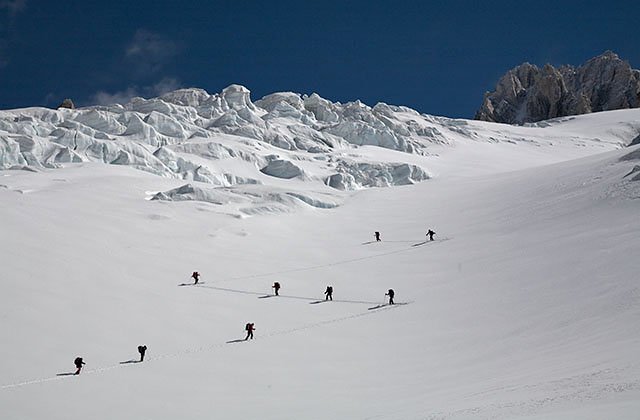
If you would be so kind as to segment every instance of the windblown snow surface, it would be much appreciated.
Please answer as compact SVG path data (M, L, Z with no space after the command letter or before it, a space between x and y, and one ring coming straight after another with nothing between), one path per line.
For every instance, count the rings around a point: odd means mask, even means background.
M0 112L0 331L0 419L639 419L640 408L640 145L626 147L640 132L640 110L615 111L555 120L519 127L422 115L402 106L333 103L319 97L279 92L252 103L247 88L232 86L213 96L199 89L180 90L152 100L136 99L127 105L71 110L22 109ZM87 365L81 375L72 376L74 357L83 356ZM255 340L243 341L245 323L255 322ZM383 306L387 289L395 289L397 306ZM149 346L144 363L135 363L140 343ZM204 283L192 287L189 275L197 269ZM334 286L334 301L324 303L325 286ZM270 297L274 280L283 284L279 297ZM435 242L424 242L429 227L436 231ZM381 231L382 242L373 242L373 231Z

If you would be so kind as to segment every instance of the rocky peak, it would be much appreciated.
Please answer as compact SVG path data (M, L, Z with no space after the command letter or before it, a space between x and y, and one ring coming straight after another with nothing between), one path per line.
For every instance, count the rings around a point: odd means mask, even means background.
M607 51L602 54L589 60L578 68L567 64L556 68L548 63L541 69L529 63L524 63L510 70L499 80L495 90L486 93L481 107L476 114L475 119L514 124L533 122L557 117L617 109L640 107L640 71L632 69L628 62L621 60L613 51Z
M75 106L72 100L68 98L67 98L62 101L62 103L57 107L60 108L75 109Z

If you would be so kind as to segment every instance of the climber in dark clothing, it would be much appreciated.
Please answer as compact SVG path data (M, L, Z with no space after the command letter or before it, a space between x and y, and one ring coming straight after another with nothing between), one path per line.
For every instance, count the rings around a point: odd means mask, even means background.
M429 241L433 241L434 240L433 237L435 234L435 232L430 229L429 229L427 233L425 234L429 237Z
M374 231L374 236L376 241L381 241L380 236L380 232L376 231L375 233Z
M249 339L249 338L253 339L253 331L255 330L254 325L254 323L247 323L245 327L246 332L247 330L247 335L245 339L245 341Z
M394 297L395 293L393 289L389 289L385 296L389 296L389 304L393 305L394 303Z
M80 373L82 368L85 363L82 357L77 357L74 361L75 366L77 369L75 373L75 375L81 374Z
M327 286L325 293L326 297L325 296L325 300L332 300L333 287L331 286Z
M279 282L274 282L273 286L272 287L274 290L275 295L278 296L279 294L279 290L281 287Z
M140 354L140 361L141 363L144 359L145 354L147 349L147 346L145 345L140 345L142 346L138 346L138 351Z
M193 272L191 277L195 280L195 283L193 284L198 284L199 279L200 275L197 271L195 271Z

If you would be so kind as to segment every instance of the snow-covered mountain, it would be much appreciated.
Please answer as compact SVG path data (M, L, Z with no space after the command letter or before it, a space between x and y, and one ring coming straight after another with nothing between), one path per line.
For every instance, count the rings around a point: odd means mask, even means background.
M274 94L252 103L246 89L235 85L214 96L193 88L120 106L51 110L35 108L0 112L0 329L0 418L5 419L266 419L636 419L640 410L640 258L640 145L636 144L640 130L640 109L613 111L517 126L426 116L401 106L330 103L316 95ZM256 323L255 340L244 342L246 322ZM81 375L72 376L77 355L87 363ZM138 364L137 345L148 345L145 361ZM203 284L192 287L189 275L199 270ZM334 301L324 302L325 286L334 286ZM384 305L391 287L398 305ZM428 228L436 230L435 242L424 241ZM280 297L271 296L274 281L281 283ZM373 241L374 230L382 233L382 242Z

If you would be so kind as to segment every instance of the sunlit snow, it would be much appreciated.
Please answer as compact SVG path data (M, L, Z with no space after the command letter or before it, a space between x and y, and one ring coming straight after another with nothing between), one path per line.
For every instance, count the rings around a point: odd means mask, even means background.
M0 112L0 324L4 337L0 351L0 418L5 419L571 419L637 419L640 408L640 221L640 145L627 147L640 133L640 110L614 111L548 121L526 126L512 126L423 115L408 108L383 104L333 103L315 94L275 93L252 103L247 88L234 85L213 96L200 89L185 89L147 100L139 97L128 104L70 110L23 109ZM73 377L75 356L85 358L84 372ZM140 344L149 346L144 363L134 363ZM244 341L247 322L255 323L255 340ZM391 287L398 305L382 306ZM333 302L324 302L326 286L334 286ZM192 286L191 272L200 271L202 284ZM281 283L280 297L273 297L273 282ZM427 229L436 231L435 242L426 241Z

